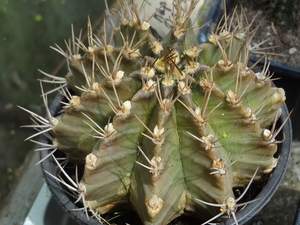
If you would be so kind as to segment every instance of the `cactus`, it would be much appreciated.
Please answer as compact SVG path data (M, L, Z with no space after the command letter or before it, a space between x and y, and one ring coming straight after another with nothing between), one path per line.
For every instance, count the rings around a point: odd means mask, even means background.
M261 72L256 73L246 65L251 51L250 41L256 30L250 30L250 24L244 24L237 11L233 12L232 17L225 15L224 20L215 33L211 34L207 43L198 44L189 20L190 15L199 0L192 0L189 4L174 0L174 12L171 20L172 28L167 36L161 41L152 35L149 18L144 18L143 13L146 2L141 7L123 0L121 10L117 14L108 13L108 18L103 23L103 30L98 34L93 34L90 22L88 24L88 46L73 37L73 44L67 44L67 53L57 46L56 50L67 58L69 71L65 78L60 78L44 73L52 82L61 84L57 89L63 92L66 97L62 113L55 117L51 116L46 120L29 111L38 125L34 126L40 131L28 139L45 132L53 143L45 145L65 153L69 162L77 165L85 171L79 183L75 185L85 208L101 214L126 209L134 209L144 224L167 224L184 213L198 218L203 222L213 219L217 221L224 219L218 216L226 214L234 216L237 199L232 189L244 186L253 180L262 181L276 166L277 137L279 132L275 127L276 121L280 115L280 108L285 100L284 91L280 88L273 87L266 65ZM46 95L43 91L44 99L47 105Z
M298 0L286 0L280 1L276 0L271 3L272 10L273 12L272 13L273 15L280 24L283 25L290 27L291 27L296 24L296 19L299 12L300 5L300 1Z

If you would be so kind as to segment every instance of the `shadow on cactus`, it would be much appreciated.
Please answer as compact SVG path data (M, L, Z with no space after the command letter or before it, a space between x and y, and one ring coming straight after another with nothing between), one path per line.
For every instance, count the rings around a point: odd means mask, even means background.
M171 18L172 28L170 32L162 41L152 35L149 22L152 17L144 19L143 13L146 2L141 7L123 0L120 12L112 11L103 22L102 31L98 34L93 34L90 22L88 24L88 46L73 36L71 44L67 44L67 53L57 45L55 49L68 60L69 72L65 78L56 77L43 72L47 78L42 82L51 82L58 85L55 89L64 94L65 99L62 113L54 118L48 109L48 120L27 110L37 125L31 126L38 130L29 140L41 134L46 134L52 143L41 143L41 150L51 150L48 157L54 157L62 175L50 175L75 194L76 201L81 202L88 216L92 214L101 220L102 215L111 212L133 209L139 216L143 224L167 224L176 218L185 214L197 218L204 223L221 221L229 216L235 216L239 200L246 192L253 181L263 181L276 165L278 159L273 156L277 152L278 135L282 127L276 128L276 122L281 113L280 108L285 100L284 90L273 87L267 65L258 73L247 67L248 59L251 52L250 42L257 29L252 29L243 15L235 10L231 17L225 15L216 32L211 34L207 43L198 44L193 30L200 27L191 27L189 18L198 1L194 0L188 4L175 0L174 13ZM76 175L77 179L72 180L63 167L68 163L76 166ZM241 197L235 196L234 189L247 187ZM62 151L67 156L56 160L54 152ZM42 89L43 98L47 107L47 96ZM68 177L64 182L60 176Z

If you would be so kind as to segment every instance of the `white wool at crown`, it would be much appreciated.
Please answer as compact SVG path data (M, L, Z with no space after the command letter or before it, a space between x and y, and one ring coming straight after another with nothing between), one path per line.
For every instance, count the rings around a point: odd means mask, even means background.
M148 18L152 16L153 12L157 11L156 12L149 22L152 28L158 32L158 33L161 37L165 37L168 33L170 31L171 23L170 19L168 18L172 17L172 13L174 6L172 6L172 4L173 0L168 0L164 1L158 0L150 0L152 1L147 1L145 5L144 16L146 18ZM204 8L203 7L204 5L208 7L210 7L208 5L213 3L214 1L199 0L198 4L197 5L190 18L192 23L192 26L197 26L199 22L205 22L200 20L199 17L199 11ZM144 1L136 1L136 4L140 7L143 2ZM188 1L181 0L182 2L186 2L188 8L188 5L189 7L191 1L187 0ZM196 35L199 31L199 29L195 29L195 30ZM203 10L201 13L201 19L203 16Z

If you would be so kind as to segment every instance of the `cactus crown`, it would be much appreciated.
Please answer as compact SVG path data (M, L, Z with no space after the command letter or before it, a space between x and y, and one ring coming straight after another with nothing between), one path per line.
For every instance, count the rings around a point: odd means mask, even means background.
M41 133L47 133L52 142L49 146L64 152L71 163L84 166L84 173L79 183L75 185L85 207L101 214L116 210L131 208L136 211L144 224L166 224L182 214L188 214L200 218L203 222L211 218L218 221L223 214L233 215L237 207L237 201L232 188L243 186L251 180L262 180L276 165L277 159L273 157L277 150L275 123L280 114L280 108L285 99L283 89L271 87L271 80L266 65L260 73L255 73L247 64L251 49L250 41L256 30L250 30L250 24L243 24L244 20L234 11L232 17L225 16L223 22L209 38L208 43L198 44L189 20L191 13L199 1L193 0L188 3L174 0L173 13L171 20L172 27L168 35L161 41L151 34L150 18L144 18L145 0L139 8L135 3L123 0L120 12L109 13L107 19L103 21L103 28L99 34L93 34L90 22L88 24L88 46L73 37L72 45L67 45L67 54L58 45L55 49L68 59L69 72L65 78L60 78L44 73L55 83L62 84L59 88L64 94L67 100L64 104L63 113L55 118L51 116L46 120L31 112Z

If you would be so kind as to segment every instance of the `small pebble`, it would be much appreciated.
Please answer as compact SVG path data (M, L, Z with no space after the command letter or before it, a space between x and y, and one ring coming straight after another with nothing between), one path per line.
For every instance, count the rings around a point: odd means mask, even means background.
M293 47L289 49L289 54L291 55L295 53L296 51L297 53L297 48Z
M263 11L262 10L258 10L257 13L259 15L263 15Z
M290 44L293 40L293 36L289 34L285 34L282 39L282 41L286 44Z

